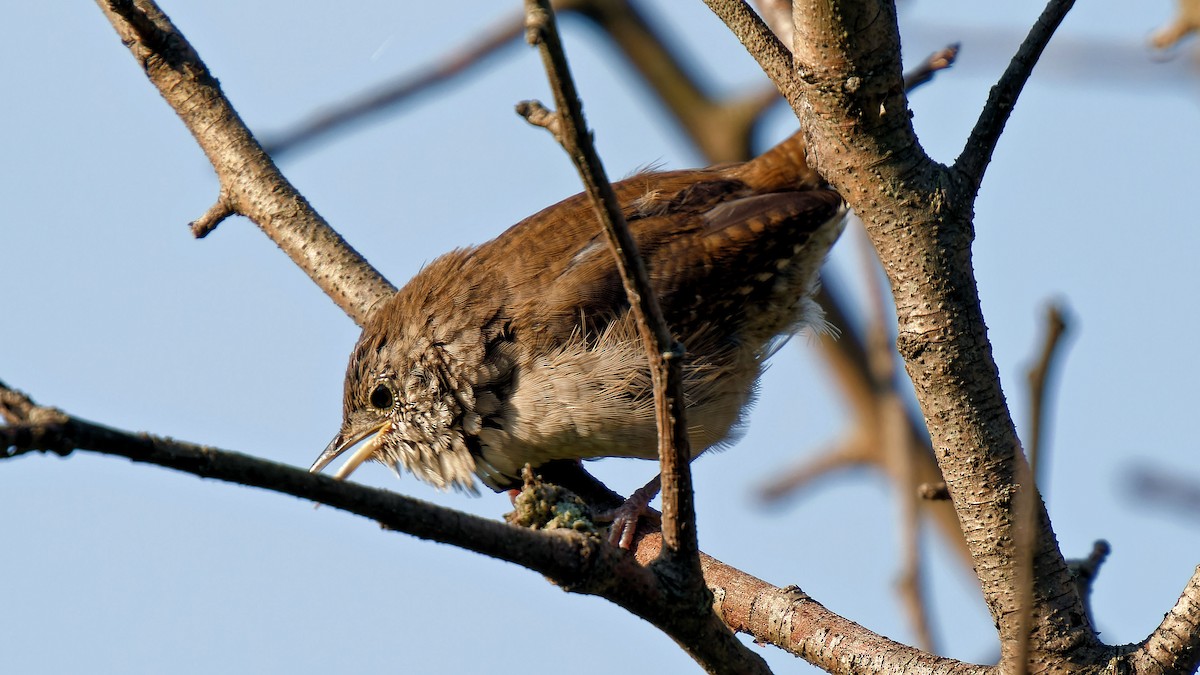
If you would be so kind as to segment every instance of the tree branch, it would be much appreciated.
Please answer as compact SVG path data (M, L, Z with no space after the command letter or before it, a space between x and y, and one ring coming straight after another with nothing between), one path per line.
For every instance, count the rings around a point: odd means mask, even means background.
M698 578L697 546L689 464L691 457L683 406L682 373L683 345L678 344L667 325L636 245L625 221L615 194L592 144L578 95L565 58L552 9L547 0L526 0L528 40L539 48L558 108L553 121L543 121L544 126L557 126L553 131L577 168L612 251L649 359L655 387L656 414L660 429L659 446L662 474L664 549L664 563L678 567L678 571Z
M1200 667L1200 568L1198 566L1174 607L1167 613L1159 626L1136 649L1129 657L1136 673L1161 673L1165 675L1191 675Z
M135 434L95 424L37 404L0 381L0 416L8 423L0 427L0 461L36 451L65 455L81 450L122 457L199 476L291 495L376 520L386 529L444 543L517 564L540 573L569 592L602 596L658 627L691 652L705 652L704 658L722 656L711 640L696 642L697 635L681 630L677 607L672 604L674 591L652 565L662 552L662 536L654 532L638 539L632 556L597 539L568 530L528 530L431 504L413 498L233 452L146 434ZM909 664L920 664L919 672L988 672L984 668L926 654L884 638L832 612L804 594L777 588L701 553L704 578L715 595L710 627L728 635L730 628L779 647L836 673L854 673L853 664L867 655L893 672L900 672ZM754 669L754 660L719 663L735 673L761 672ZM839 635L839 641L830 642L828 636Z
M972 195L977 192L1000 136L1015 105L1017 99L1051 37L1073 5L1075 0L1050 0L996 85L992 87L987 101L961 153L955 162L954 169L961 173L967 182Z
M727 25L775 85L791 106L795 108L800 99L800 88L793 65L793 53L779 39L757 13L743 0L704 0L705 4Z
M1016 576L1013 501L1016 468L1024 463L987 338L971 263L973 189L963 185L961 175L933 162L922 150L913 131L900 68L899 40L894 3L884 1L798 0L794 3L795 63L804 96L791 101L801 121L816 169L844 196L863 221L888 274L899 318L898 345L922 409L991 614L999 627L1006 658L1018 632L1013 584ZM1080 604L1042 503L1037 499L1038 519L1033 654L1066 653L1099 645ZM746 11L742 3L728 0L721 4Z
M232 211L250 218L345 312L361 325L377 301L394 293L396 289L351 248L288 182L252 136L196 52L152 0L97 0L99 6L152 82L183 121L213 165L220 182L219 202L198 221L198 234L207 232Z

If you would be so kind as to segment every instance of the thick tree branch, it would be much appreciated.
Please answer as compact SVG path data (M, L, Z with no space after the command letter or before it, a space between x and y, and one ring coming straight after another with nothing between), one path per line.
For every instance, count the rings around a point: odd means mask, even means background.
M892 641L832 612L796 586L780 588L733 568L702 553L701 561L706 581L716 597L714 607L725 623L738 632L753 636L757 642L773 644L831 673L838 674L862 673L949 674L959 673L992 674L995 668L970 664L941 657ZM640 541L636 551L637 559L647 565L658 555L659 537L651 535Z
M898 343L920 403L988 604L999 629L1006 660L1017 637L1013 500L1017 466L1024 463L986 334L971 264L973 188L923 154L912 128L900 68L899 43L894 4L881 1L864 3L841 0L799 0L794 3L795 61L804 96L793 102L818 171L839 190L862 219L888 273L899 318ZM1064 653L1098 646L1043 508L1038 499L1033 654Z
M656 532L639 538L631 556L593 537L566 530L529 530L448 509L385 490L372 488L233 452L145 434L133 434L81 420L56 409L40 406L0 381L0 415L7 423L0 426L0 461L36 450L64 455L81 450L122 457L203 477L284 493L376 520L386 529L452 545L525 567L545 575L569 592L602 596L652 623L690 650L713 651L712 644L684 645L697 636L680 631L677 609L671 605L673 592L653 567L662 550L662 536ZM827 610L816 601L793 590L777 588L707 556L702 556L703 573L717 600L710 615L715 627L728 634L729 628L751 635L760 642L773 644L837 673L855 672L851 666L868 658L891 672L988 672L985 668L929 655L889 640ZM752 661L727 663L730 672L755 672ZM905 671L906 664L920 664L918 671Z
M1023 88L1051 37L1074 4L1074 0L1051 0L1047 5L997 83L991 90L987 101L970 135L962 152L955 162L954 168L963 174L970 188L972 195L977 192L1001 134Z
M1159 626L1129 657L1135 673L1161 673L1165 675L1189 675L1196 672L1200 664L1200 568L1198 566L1174 607L1167 613Z
M232 210L253 220L332 300L361 325L377 301L395 292L395 288L353 250L285 179L252 136L196 52L152 0L97 0L98 4L152 82L183 121L213 165L220 182L220 200L200 221L198 233L206 233Z

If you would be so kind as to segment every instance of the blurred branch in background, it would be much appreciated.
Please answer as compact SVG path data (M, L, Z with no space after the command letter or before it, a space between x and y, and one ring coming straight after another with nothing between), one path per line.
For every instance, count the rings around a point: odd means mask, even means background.
M1140 504L1154 507L1165 510L1194 524L1200 525L1200 476L1182 476L1173 470L1143 466L1138 466L1130 469L1125 478L1125 487L1130 496Z
M1025 442L1026 452L1035 480L1039 486L1044 484L1042 453L1046 438L1045 421L1051 419L1050 410L1052 406L1052 378L1062 359L1061 346L1069 328L1067 318L1068 312L1064 303L1060 301L1047 305L1044 321L1046 333L1037 359L1026 374L1029 391L1029 434Z
M1200 29L1200 0L1177 0L1177 13L1173 19L1158 30L1150 37L1149 42L1152 47L1161 50L1173 47L1186 37Z

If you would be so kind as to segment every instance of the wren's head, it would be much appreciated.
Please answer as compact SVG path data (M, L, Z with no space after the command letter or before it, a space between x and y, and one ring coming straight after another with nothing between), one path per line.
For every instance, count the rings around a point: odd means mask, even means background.
M472 324L463 313L445 310L455 304L451 299L462 291L454 283L472 262L469 251L456 251L437 261L373 313L351 355L345 383L341 429L310 469L317 472L358 444L334 477L342 480L368 459L384 463L398 473L401 467L439 488L452 486L474 492L475 461L463 428L476 429L480 424L467 374L477 369L481 355L481 326ZM440 279L444 283L424 283Z

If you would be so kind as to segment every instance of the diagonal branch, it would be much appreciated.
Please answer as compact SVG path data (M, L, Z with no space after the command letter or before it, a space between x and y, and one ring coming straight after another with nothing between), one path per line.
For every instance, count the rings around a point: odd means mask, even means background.
M793 65L793 55L788 45L784 45L758 14L743 0L704 0L705 4L726 24L776 86L785 99L795 108L799 100L800 88Z
M539 47L559 111L546 124L565 149L577 168L612 251L649 359L655 388L655 406L659 429L659 449L662 471L664 562L693 578L698 578L697 542L689 463L691 456L683 405L682 362L684 347L675 340L665 320L644 265L613 190L594 148L559 37L553 11L548 1L526 0L529 41Z
M1050 0L996 85L992 87L987 101L961 153L955 163L954 168L963 174L970 186L971 194L977 192L1000 136L1015 105L1017 99L1051 37L1074 4L1074 0Z
M34 403L28 397L0 382L0 415L7 423L0 426L0 461L36 451L65 455L81 450L122 457L199 476L288 494L376 520L386 529L456 546L537 571L569 592L601 596L655 625L682 645L697 636L681 632L671 589L651 564L661 553L662 537L656 533L640 538L631 556L595 538L567 530L529 530L442 507L385 490L372 488L242 454L146 434L135 434L95 424ZM851 673L859 659L870 658L887 670L929 673L988 673L991 669L931 655L894 642L837 615L794 587L780 589L702 554L703 573L716 598L711 615L723 632L733 629L777 646L835 673ZM756 672L752 660L721 663L728 672ZM713 643L700 643L695 649L713 651Z
M196 233L201 236L233 212L252 219L340 308L361 324L377 301L395 292L395 288L340 237L278 170L250 133L196 52L152 0L97 0L98 4L152 82L183 121L213 165L221 185L218 203L201 218Z

